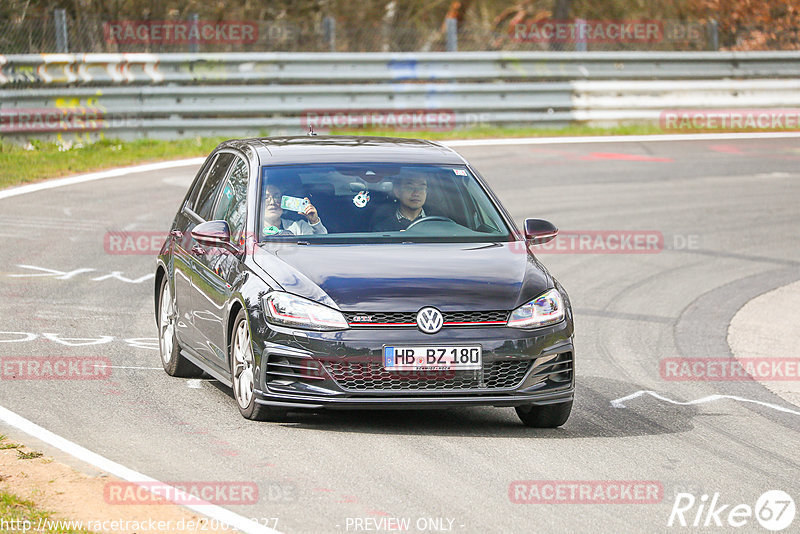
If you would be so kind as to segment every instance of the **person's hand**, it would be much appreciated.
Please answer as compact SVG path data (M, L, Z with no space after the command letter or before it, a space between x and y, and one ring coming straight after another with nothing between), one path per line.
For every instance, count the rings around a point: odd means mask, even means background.
M310 224L317 224L320 220L316 208L310 202L302 213L306 216ZM309 200L307 197L303 200Z

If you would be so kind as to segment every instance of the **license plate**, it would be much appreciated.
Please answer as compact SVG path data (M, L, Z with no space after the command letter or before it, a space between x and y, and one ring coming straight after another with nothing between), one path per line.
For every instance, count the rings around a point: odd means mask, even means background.
M385 346L383 354L384 360L384 369L389 370L416 370L427 371L450 370L477 370L482 368L482 351L481 346Z

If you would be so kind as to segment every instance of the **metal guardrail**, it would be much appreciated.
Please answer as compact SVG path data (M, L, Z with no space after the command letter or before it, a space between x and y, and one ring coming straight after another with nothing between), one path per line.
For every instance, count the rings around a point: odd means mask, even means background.
M418 129L448 129L462 126L509 124L563 125L574 121L593 122L655 121L663 111L673 108L722 109L800 107L800 52L696 53L481 53L377 54L121 54L71 54L0 56L0 132L12 141L64 133L102 135L125 138L302 133L310 122L321 132L330 126L367 124L374 127Z
M40 85L202 83L287 83L302 82L325 83L356 82L508 80L519 81L542 81L588 79L665 79L764 78L797 77L800 72L800 55L793 51L773 52L499 52L427 53L371 53L355 54L331 53L130 54L56 54L0 56L0 85L36 86Z

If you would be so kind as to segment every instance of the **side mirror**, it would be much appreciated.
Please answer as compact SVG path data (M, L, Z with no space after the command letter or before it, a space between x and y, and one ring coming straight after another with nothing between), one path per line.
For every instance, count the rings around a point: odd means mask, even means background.
M547 243L554 239L558 233L558 228L550 222L542 219L526 219L524 231L526 240L528 240L531 244L536 245Z
M196 226L191 232L192 237L201 245L209 247L226 248L230 248L232 244L230 240L230 229L228 223L223 220L214 220L202 223Z

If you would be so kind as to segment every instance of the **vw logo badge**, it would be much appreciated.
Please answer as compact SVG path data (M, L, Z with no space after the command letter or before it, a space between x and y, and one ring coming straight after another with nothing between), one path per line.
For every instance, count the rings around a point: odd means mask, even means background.
M431 307L427 307L420 310L417 315L416 321L419 329L424 333L431 334L438 332L443 327L443 317L441 313L438 309Z

